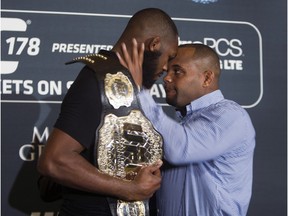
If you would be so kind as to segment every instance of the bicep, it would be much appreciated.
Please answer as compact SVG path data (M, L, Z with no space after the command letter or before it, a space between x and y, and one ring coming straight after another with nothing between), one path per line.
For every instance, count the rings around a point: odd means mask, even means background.
M79 153L84 150L84 146L83 146L76 140L68 134L61 130L56 128L54 128L48 139L48 140L45 146L45 152L48 154L56 156L61 155L67 153Z
M38 167L40 172L44 174L44 175L50 173L53 168L56 164L65 164L67 160L68 161L76 155L74 154L80 154L80 152L84 150L84 146L83 146L76 140L66 133L59 129L55 128L51 133L48 139L43 152L42 153L38 163Z

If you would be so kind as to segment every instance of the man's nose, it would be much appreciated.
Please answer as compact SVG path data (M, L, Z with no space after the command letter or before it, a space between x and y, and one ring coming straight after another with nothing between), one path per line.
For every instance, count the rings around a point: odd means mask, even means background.
M165 81L163 82L171 83L172 81L172 77L168 72L163 79Z

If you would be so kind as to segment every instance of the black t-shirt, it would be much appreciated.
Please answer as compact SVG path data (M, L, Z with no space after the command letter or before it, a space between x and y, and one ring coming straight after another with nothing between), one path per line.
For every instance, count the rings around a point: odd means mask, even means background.
M72 137L85 147L88 151L83 152L83 155L92 165L94 160L93 151L95 140L95 133L98 126L100 124L102 107L101 106L101 99L97 83L96 77L93 71L86 66L81 71L67 93L61 105L61 111L54 127L59 129L66 133ZM101 195L85 192L70 188L64 187L63 190L63 204L60 211L60 216L69 215L69 216L73 215L77 216L82 215L110 215L109 206L105 197Z
M96 77L93 71L86 66L81 71L74 82L71 86L66 95L62 103L61 107L61 111L57 120L54 126L68 134L88 149L94 144L95 138L95 132L100 122L102 108L101 107L101 100L98 88Z

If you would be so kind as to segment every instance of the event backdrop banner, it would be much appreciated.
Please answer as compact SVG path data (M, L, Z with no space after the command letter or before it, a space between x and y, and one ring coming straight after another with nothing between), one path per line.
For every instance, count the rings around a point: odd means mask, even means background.
M110 50L124 29L130 17L138 10L148 7L158 7L167 12L176 23L179 33L179 44L192 43L203 43L215 49L220 58L222 72L220 87L225 97L234 100L244 107L250 114L256 130L257 138L254 165L254 175L253 192L248 214L252 216L286 215L287 197L286 175L287 139L287 77L286 63L287 51L287 25L286 14L287 2L282 0L272 5L263 2L260 4L253 0L246 4L235 1L222 0L198 1L194 0L170 1L147 1L132 2L122 0L102 2L86 1L85 5L75 0L59 2L53 1L45 6L33 1L25 2L3 0L1 12L1 78L0 82L1 100L1 195L2 215L18 215L49 216L56 215L61 201L46 203L40 199L37 184L38 175L36 168L37 161L43 149L59 113L61 103L67 91L83 66L82 64L64 65L69 61L76 57L97 53L101 49ZM173 108L166 104L163 83L160 79L152 87L150 93L170 117L174 118Z

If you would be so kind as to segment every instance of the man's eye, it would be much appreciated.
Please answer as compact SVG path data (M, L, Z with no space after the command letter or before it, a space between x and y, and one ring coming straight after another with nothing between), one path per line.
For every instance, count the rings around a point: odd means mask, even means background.
M173 72L177 75L181 74L181 71L180 70L176 70Z
M168 63L169 62L175 58L174 55L173 57L169 57L168 59Z

